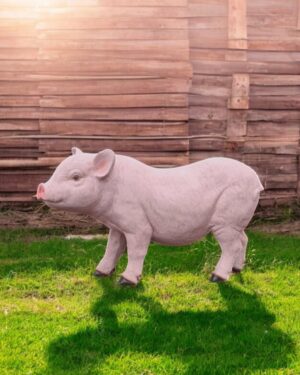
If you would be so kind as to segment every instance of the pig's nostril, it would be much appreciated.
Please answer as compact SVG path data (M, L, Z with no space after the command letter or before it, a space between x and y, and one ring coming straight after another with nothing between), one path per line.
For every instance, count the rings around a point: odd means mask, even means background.
M37 199L43 199L45 194L45 188L43 184L40 184L38 187L37 192L37 196L36 194Z

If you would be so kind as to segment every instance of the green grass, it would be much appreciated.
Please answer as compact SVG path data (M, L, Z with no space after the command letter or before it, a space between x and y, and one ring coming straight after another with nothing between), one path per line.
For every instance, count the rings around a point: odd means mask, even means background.
M220 285L210 283L208 279L219 254L218 246L210 236L194 246L174 248L152 245L146 258L143 281L141 285L134 289L118 288L116 276L105 280L95 280L92 273L105 248L105 240L66 240L48 231L1 231L0 236L0 374L51 374L55 375L98 374L148 375L153 374L300 374L300 238L250 233L247 269L239 276L233 276L230 282ZM116 271L121 272L125 264L124 258Z

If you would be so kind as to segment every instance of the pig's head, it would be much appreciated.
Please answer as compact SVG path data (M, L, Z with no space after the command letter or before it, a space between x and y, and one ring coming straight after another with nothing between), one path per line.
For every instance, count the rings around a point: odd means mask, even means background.
M38 186L36 195L37 199L44 201L49 207L54 208L77 212L87 212L107 196L107 190L105 186L109 180L113 170L116 156L112 150L105 150L95 154L83 153L79 148L72 148L72 155L61 162L51 177L47 182L42 183Z

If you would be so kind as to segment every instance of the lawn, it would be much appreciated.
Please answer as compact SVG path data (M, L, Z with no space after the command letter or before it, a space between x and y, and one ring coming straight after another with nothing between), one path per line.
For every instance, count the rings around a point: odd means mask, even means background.
M30 231L0 231L0 375L37 374L69 375L86 374L138 375L163 374L300 374L300 238L250 233L247 269L240 275L233 276L229 282L219 285L207 281L219 254L218 246L211 237L191 246L175 248L152 245L146 259L143 281L137 288L120 288L117 284L117 276L103 280L96 280L92 275L95 267L105 248L106 240L95 239L88 241L78 239L66 240L58 233ZM121 273L126 261L122 259L116 273Z

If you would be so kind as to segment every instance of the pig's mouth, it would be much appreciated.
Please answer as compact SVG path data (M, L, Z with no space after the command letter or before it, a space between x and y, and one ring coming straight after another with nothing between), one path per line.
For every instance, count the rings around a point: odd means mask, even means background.
M39 197L36 195L34 195L33 198L37 198L36 199L41 201L47 204L49 203L52 204L58 204L62 202L63 200L62 198L58 199L54 199L44 198Z
M58 204L62 202L64 200L62 199L44 199L42 200L46 203L54 204Z

